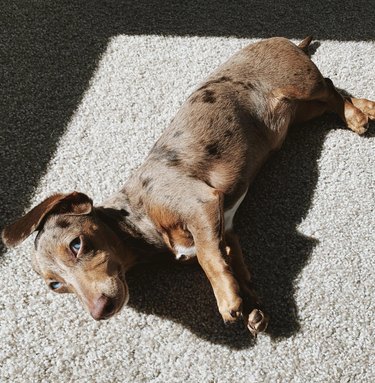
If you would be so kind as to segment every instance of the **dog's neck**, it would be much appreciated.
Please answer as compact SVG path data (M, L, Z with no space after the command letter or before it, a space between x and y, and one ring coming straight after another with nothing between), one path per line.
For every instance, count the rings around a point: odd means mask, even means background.
M130 248L135 255L142 261L149 256L156 254L164 253L168 250L161 236L147 218L141 208L132 205L125 189L115 194L108 199L100 206L94 209L99 219L106 223L125 244L127 248Z

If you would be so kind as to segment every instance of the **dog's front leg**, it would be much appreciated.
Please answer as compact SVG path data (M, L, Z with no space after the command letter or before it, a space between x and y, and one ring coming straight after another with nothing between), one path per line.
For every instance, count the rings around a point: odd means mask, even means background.
M243 316L245 324L253 336L256 337L258 333L266 330L268 324L269 318L261 309L259 300L252 285L250 273L244 261L242 251L238 237L232 230L225 232L226 248L226 252L228 256L230 264L240 286L243 299Z
M205 198L205 202L201 204L199 211L195 214L189 229L193 236L197 254L198 261L210 281L217 303L219 311L223 318L224 322L229 323L235 321L242 316L242 300L238 283L234 276L230 266L227 262L223 234L223 208L222 197L219 192L214 192L213 198L209 199Z

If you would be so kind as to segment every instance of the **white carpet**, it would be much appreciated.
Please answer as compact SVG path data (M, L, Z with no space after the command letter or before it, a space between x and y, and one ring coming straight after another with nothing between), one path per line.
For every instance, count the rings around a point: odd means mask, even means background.
M201 271L194 267L149 267L129 274L130 304L117 317L105 322L95 322L81 307L73 296L52 294L30 267L31 239L17 249L7 251L0 259L0 382L9 382L294 382L375 382L374 323L375 263L374 253L375 149L374 125L368 137L360 137L345 129L336 117L328 116L292 131L283 149L265 166L240 209L236 223L247 259L255 273L255 280L271 318L269 335L262 335L255 344L241 327L227 328L221 323L210 287ZM99 203L121 186L133 169L138 166L179 107L199 81L234 52L254 40L231 37L166 37L151 35L118 35L110 38L81 101L65 125L65 130L31 199L21 205L27 209L52 192L79 190L92 196ZM330 77L337 86L355 95L375 99L374 42L320 40L321 45L312 58L325 76ZM25 153L34 149L26 143L6 147L9 159L23 146ZM20 161L10 169L27 175L28 163ZM11 198L6 197L4 206L10 205ZM6 218L15 218L16 210Z

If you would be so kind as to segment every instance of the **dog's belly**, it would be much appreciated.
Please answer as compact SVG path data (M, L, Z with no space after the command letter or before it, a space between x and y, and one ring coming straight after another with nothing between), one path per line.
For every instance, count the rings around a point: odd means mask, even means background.
M174 251L176 260L181 261L186 261L196 257L196 248L194 245L190 246L185 246L181 244L176 243L174 247ZM240 197L232 207L228 209L224 212L224 222L225 232L233 229L233 222L235 214L247 193L247 189L244 194L240 196Z
M240 196L240 197L232 207L228 209L224 212L224 220L225 232L233 229L233 221L235 214L246 195L247 193L247 189L244 194Z

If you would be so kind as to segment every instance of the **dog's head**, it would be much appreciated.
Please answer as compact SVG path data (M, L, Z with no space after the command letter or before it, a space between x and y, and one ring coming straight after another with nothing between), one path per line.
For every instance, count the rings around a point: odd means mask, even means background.
M7 247L16 246L34 232L38 231L35 241L35 251L32 258L33 267L37 273L41 275L51 290L57 293L75 293L84 306L90 313L94 319L106 319L117 313L128 300L128 288L124 277L127 253L120 238L116 234L95 212L91 199L82 193L74 192L70 194L56 194L46 199L17 221L4 229L2 235L3 241Z

